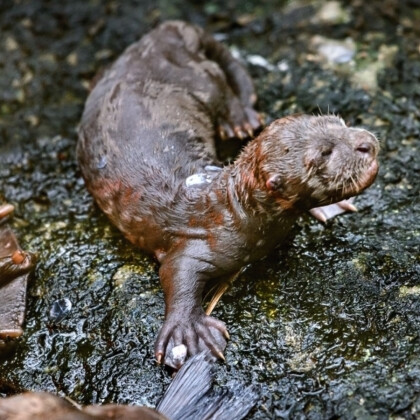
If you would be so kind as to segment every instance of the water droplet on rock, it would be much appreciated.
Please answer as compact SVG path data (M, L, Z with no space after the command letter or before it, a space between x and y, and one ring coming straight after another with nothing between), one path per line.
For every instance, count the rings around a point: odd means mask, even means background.
M70 312L72 308L72 304L70 300L66 298L62 299L61 299L54 302L50 310L49 316L52 321L57 323L64 319Z

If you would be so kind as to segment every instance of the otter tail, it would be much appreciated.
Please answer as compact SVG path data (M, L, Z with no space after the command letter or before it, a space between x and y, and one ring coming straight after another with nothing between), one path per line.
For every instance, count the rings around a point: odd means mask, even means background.
M177 374L165 393L161 401L157 407L158 411L167 417L172 420L238 420L243 419L257 402L258 395L253 387L244 387L240 384L235 384L228 389L224 388L217 391L211 390L213 377L212 368L214 362L211 362L207 353L200 353L187 361Z

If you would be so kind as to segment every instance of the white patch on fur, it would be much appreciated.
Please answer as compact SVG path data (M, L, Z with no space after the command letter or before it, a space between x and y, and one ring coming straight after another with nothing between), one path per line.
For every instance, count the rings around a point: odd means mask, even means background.
M204 173L197 173L199 174L194 174L186 178L185 183L187 187L196 186L200 186L208 184L210 184L212 181L211 177Z

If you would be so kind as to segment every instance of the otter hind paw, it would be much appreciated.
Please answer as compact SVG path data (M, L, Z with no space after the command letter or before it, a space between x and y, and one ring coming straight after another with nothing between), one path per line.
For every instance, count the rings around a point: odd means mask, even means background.
M209 351L215 360L220 359L224 360L223 352L226 346L226 340L229 336L224 323L203 313L200 316L188 317L187 322L178 320L179 318L168 318L162 327L155 344L155 356L158 363L162 363L175 369L179 369L184 363L188 357L203 351Z
M264 124L264 118L250 106L245 106L237 100L232 99L229 108L229 114L227 117L223 116L219 121L218 128L218 134L221 140L226 140L232 138L237 138L241 140L254 137Z

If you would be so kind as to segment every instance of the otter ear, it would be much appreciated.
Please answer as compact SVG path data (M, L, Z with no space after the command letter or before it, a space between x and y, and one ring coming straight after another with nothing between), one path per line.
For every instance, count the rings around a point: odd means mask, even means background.
M283 183L280 175L277 174L275 175L270 176L266 182L266 186L268 190L273 191L278 191L282 189L283 187Z

